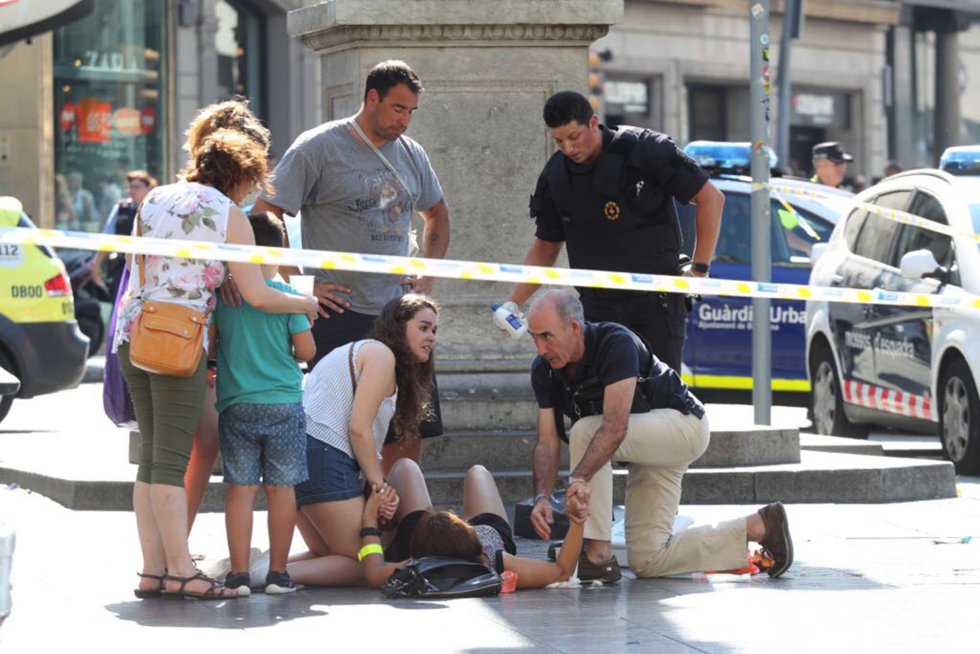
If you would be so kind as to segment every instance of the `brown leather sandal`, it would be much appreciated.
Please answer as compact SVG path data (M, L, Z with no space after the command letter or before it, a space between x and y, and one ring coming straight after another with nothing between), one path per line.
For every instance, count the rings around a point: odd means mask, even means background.
M164 590L163 595L174 598L193 599L209 601L228 599L236 599L238 594L226 595L221 592L226 589L222 583L206 575L198 570L197 574L190 577L179 577L165 574L164 581L176 581L180 582L180 587L175 591L170 591ZM202 592L198 592L186 590L186 585L197 580L203 581L209 583L208 589Z
M152 579L159 582L158 588L146 589L134 589L135 596L140 599L153 599L162 597L164 586L164 581L166 577L166 570L163 575L158 575L143 573L136 573L142 579Z

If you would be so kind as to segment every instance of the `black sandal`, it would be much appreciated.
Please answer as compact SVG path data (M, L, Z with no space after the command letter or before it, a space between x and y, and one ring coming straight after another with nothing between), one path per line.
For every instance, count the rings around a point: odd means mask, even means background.
M142 589L138 588L134 590L135 596L139 599L153 599L162 597L164 587L164 583L166 576L166 570L164 575L158 575L143 573L136 573L140 578L157 580L159 582L159 586L154 589Z
M225 595L220 592L226 588L221 582L209 577L199 570L196 574L190 577L180 577L168 575L164 575L164 581L176 581L180 582L179 590L162 592L169 597L192 599L210 601L228 599L235 599L238 597L237 593L230 595ZM207 590L201 592L197 592L185 590L186 585L197 580L204 581L210 584Z

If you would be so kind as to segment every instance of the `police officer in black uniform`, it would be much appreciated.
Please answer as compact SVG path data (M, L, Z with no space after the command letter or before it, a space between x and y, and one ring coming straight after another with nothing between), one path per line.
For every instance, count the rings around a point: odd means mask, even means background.
M542 114L558 149L543 169L530 202L530 213L536 222L535 238L523 262L528 265L552 266L565 243L572 268L611 270L653 274L677 275L682 238L674 200L696 204L696 237L691 274L706 277L720 228L724 196L709 180L707 174L666 135L647 129L626 126L610 129L600 124L587 99L579 93L564 90L548 98ZM587 322L612 321L626 325L649 341L657 357L677 371L681 368L688 298L680 294L579 288ZM538 287L532 284L517 284L503 306L519 316L518 309Z
M128 236L132 234L136 214L140 204L148 193L157 186L157 180L144 170L133 170L126 174L129 197L118 202L113 208L104 226L103 233ZM107 277L109 284L109 292L112 298L116 298L126 259L120 254L114 255L110 258L107 252L98 251L88 265L89 272L94 282L101 285ZM108 259L105 273L103 273L103 264Z

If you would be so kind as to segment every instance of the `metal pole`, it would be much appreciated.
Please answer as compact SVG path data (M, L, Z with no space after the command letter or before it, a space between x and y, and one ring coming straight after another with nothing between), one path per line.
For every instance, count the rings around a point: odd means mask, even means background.
M750 102L752 153L751 165L752 183L751 203L752 221L752 267L753 279L758 282L769 282L771 274L769 165L770 137L770 71L769 0L749 0L750 12L750 55L751 59ZM755 424L771 425L771 342L770 299L753 297L753 399Z
M790 76L791 46L793 35L793 26L796 19L794 12L800 10L798 0L787 0L784 4L784 17L780 43L777 80L778 102L776 145L778 158L781 167L784 171L788 171L790 151L789 140L790 98L791 83Z

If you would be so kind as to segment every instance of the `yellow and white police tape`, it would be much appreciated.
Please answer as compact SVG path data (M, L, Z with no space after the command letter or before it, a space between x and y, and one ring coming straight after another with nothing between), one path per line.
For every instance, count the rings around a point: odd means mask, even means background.
M55 230L0 227L0 243L13 243L120 252L183 258L298 266L308 269L334 269L357 272L402 275L418 275L452 279L573 286L612 289L790 300L819 300L836 302L901 306L980 309L980 297L964 293L943 295L749 281L532 266L527 265L352 253L330 251L276 248Z
M970 230L956 230L946 224L941 223L903 211L883 207L865 202L856 202L855 206L871 214L877 215L897 222L914 226L953 237L959 237L980 243L980 235ZM797 195L817 199L827 199L840 200L842 196L802 188L786 187L778 189L770 185L770 192L787 210L800 218L802 228L808 232L812 232L807 223L782 196L788 195ZM766 188L765 184L753 183L752 188L756 190Z

